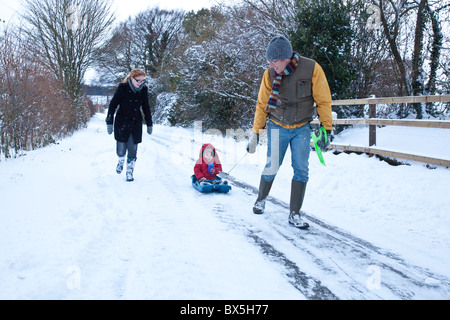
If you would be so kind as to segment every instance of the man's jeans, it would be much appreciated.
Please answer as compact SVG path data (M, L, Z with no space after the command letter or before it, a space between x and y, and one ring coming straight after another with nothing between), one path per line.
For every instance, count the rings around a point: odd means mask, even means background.
M291 149L291 164L294 170L294 175L292 180L304 182L308 182L309 176L309 160L310 150L311 128L309 123L294 129L286 129L278 125L271 121L269 121L268 128L268 139L267 162L262 174L263 179L267 182L274 180L275 177L283 161L286 152L289 145Z

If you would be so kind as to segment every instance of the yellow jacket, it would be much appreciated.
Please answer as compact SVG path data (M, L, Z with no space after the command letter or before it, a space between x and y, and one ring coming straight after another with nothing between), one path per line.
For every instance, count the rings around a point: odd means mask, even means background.
M331 104L332 100L330 91L326 77L321 66L316 62L314 69L312 80L312 92L313 98L316 104L317 112L319 116L319 120L326 130L332 130L332 123ZM254 123L252 129L255 133L259 133L265 126L268 113L265 109L267 105L272 89L272 83L270 80L269 69L266 69L261 84L258 97L254 119ZM305 124L307 122L294 125L283 125L273 120L270 120L285 128L290 129L299 127Z

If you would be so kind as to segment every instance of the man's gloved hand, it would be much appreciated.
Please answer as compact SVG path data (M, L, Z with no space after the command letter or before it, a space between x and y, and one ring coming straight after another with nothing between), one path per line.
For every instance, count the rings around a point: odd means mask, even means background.
M153 131L152 126L147 126L147 132L150 136L152 133L152 129Z
M322 151L326 151L326 148L330 145L331 137L331 131L329 130L325 130L322 126L319 131L321 135L319 140L317 141L317 145L319 146ZM326 135L323 133L326 132Z
M255 153L257 144L259 143L259 134L257 134L252 131L247 147L247 152L252 154Z
M112 134L113 130L113 124L107 124L107 130L108 134Z

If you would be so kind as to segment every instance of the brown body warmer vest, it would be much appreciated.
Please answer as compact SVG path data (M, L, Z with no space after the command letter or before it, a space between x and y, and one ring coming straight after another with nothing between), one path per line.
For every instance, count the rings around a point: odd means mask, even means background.
M299 64L295 71L289 75L283 77L279 91L279 98L277 102L277 107L275 111L269 113L269 118L284 125L293 125L311 121L313 120L314 104L314 100L312 94L312 78L316 61L304 57L300 57ZM271 68L269 71L271 82L273 82L275 70Z

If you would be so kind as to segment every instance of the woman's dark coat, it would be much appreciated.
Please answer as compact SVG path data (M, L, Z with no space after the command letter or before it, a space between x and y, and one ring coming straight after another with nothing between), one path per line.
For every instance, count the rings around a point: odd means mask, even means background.
M128 83L121 83L118 87L109 105L108 113L106 119L107 124L114 124L114 136L116 141L121 142L127 142L131 133L135 144L142 142L142 132L143 120L141 110L141 106L147 126L152 126L152 118L149 105L148 94L148 88L144 85L140 91L134 92ZM116 116L114 122L114 117L117 107L119 107Z

